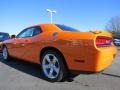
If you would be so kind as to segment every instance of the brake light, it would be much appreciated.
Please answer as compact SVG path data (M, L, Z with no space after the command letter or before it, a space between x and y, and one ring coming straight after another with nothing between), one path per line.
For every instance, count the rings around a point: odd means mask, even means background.
M102 36L98 36L96 39L96 46L100 47L105 46L110 46L112 43L112 38Z

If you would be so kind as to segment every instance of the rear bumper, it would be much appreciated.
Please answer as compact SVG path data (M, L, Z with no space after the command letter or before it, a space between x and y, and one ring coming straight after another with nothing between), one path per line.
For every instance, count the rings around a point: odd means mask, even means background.
M94 71L97 72L99 72L105 69L111 65L114 60L117 53L117 48L114 46L111 47L98 49L98 52L96 56L98 56L96 58L95 67Z
M69 69L72 70L82 71L93 72L100 72L102 71L111 65L114 60L115 57L117 52L117 48L114 46L109 47L96 49L87 49L85 53L84 54L83 58L78 58L75 57L71 58L70 56L69 61L70 59L69 64ZM77 62L76 60L77 59Z

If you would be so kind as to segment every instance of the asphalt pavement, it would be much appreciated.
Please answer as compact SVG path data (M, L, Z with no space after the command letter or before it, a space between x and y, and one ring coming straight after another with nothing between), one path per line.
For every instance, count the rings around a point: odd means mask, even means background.
M2 60L2 56L0 54L0 90L120 90L120 51L119 51L115 60L111 66L101 73L95 74L81 74L73 78L69 78L62 82L59 82L51 83L45 80L43 75L42 75L40 66L38 65L33 64L17 60L11 60L8 62L6 62Z

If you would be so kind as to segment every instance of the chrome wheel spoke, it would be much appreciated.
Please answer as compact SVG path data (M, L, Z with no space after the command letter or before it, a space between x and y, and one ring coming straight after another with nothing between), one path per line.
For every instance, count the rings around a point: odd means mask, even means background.
M3 52L2 54L4 59L7 59L8 57L7 49L5 48L4 47Z
M50 57L48 54L46 57L45 57L48 62L51 62Z
M55 66L54 66L53 70L58 74L59 72L59 68Z
M49 69L50 68L50 64L46 64L43 66L45 69Z
M57 60L56 59L54 55L52 62L54 63L52 64L55 64Z
M53 77L53 68L51 68L49 74L50 77Z

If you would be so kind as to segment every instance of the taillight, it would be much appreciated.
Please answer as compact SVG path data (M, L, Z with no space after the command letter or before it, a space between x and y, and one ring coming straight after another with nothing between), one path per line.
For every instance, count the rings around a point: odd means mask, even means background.
M98 36L96 39L96 46L101 47L106 46L110 46L112 43L112 38L107 37L103 36Z

